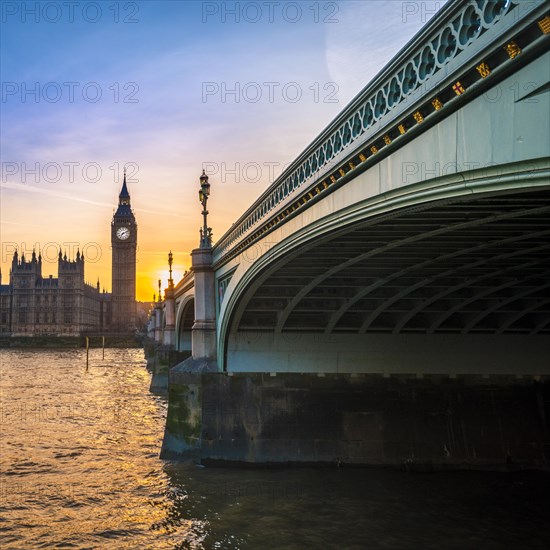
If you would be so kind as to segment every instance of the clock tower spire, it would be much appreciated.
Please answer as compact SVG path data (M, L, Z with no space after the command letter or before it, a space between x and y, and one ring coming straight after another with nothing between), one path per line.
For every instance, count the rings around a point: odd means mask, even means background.
M119 206L130 206L130 195L127 188L126 179L126 170L124 167L124 174L123 185L121 191L119 195Z
M119 196L118 208L114 214L111 225L112 265L112 330L119 332L129 332L134 330L136 326L136 261L137 239L137 226L134 214L130 205L130 197L126 180L126 170L124 170L123 184Z

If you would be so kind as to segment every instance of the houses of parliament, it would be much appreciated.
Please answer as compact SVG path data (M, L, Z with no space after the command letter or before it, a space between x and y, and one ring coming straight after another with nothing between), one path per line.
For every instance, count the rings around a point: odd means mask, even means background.
M136 293L136 268L137 226L131 204L125 176L119 196L118 207L112 218L111 227L112 262L112 293L102 292L98 281L97 285L89 285L85 279L85 256L78 251L72 260L59 250L57 279L51 275L44 277L42 273L42 256L34 250L30 259L14 251L9 277L9 284L2 284L2 277L0 272L0 335L5 336L80 336L85 334L130 333L135 331L137 326Z

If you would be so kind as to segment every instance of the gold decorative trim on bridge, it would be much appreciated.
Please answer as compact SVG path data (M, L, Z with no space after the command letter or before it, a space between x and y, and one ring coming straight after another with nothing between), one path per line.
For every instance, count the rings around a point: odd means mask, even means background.
M505 49L509 57L512 59L516 57L521 54L521 49L515 41L512 41L507 44L506 43Z
M424 117L420 111L418 111L413 114L413 117L418 124L422 123L424 121Z
M453 90L456 94L457 95L461 95L465 92L465 88L464 87L459 80L452 86Z
M476 69L479 73L482 78L486 78L489 75L491 71L487 63L483 62L481 64L476 67Z
M550 32L550 16L548 15L539 21L538 20L538 25L541 31L545 34L549 34Z
M436 98L432 100L432 104L435 110L440 110L443 108L443 104L440 99Z

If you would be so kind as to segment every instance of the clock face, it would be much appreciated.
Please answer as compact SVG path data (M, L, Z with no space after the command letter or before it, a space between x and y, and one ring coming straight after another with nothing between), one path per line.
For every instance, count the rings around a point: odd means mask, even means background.
M117 237L121 240L125 240L129 238L130 234L130 232L129 228L125 227L121 227L117 229L116 233Z

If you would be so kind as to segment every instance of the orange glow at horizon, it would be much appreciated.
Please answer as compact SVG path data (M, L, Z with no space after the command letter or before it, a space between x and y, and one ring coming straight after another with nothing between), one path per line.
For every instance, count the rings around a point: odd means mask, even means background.
M78 249L85 257L85 281L95 287L99 279L100 291L112 292L111 220L118 201L120 183L100 183L87 195L70 195L68 186L51 187L0 185L1 255L2 284L8 284L14 250L30 259L33 249L42 253L42 276L46 278L50 275L57 278L57 261L59 250L73 260ZM168 252L173 252L173 279L176 286L191 265L191 251L199 246L199 228L202 223L197 195L199 169L195 169L187 176L167 175L156 188L146 184L157 179L146 172L154 172L155 168L143 169L144 177L138 182L129 182L131 205L136 218L137 233L136 297L138 301L151 302L154 293L158 295L158 279L161 278L163 293L168 285ZM209 225L214 228L214 243L225 232L269 182L254 186L244 183L219 182L215 176L211 181L213 192L208 204L210 212ZM171 196L171 201L155 201L155 193L159 188L167 196ZM177 185L182 179L186 185Z

